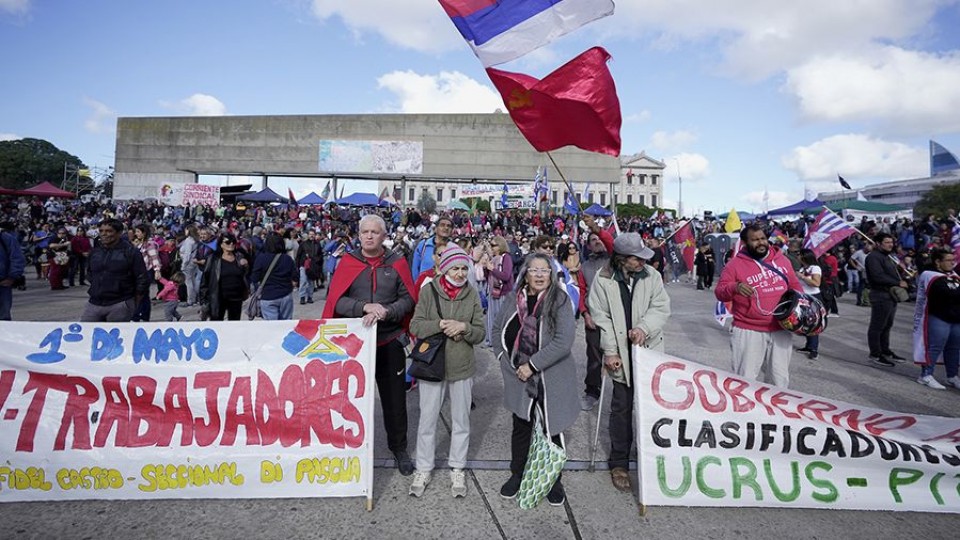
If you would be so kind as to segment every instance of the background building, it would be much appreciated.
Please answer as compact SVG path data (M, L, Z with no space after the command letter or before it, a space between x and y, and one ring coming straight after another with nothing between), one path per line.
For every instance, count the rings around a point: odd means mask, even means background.
M844 190L824 193L820 193L818 198L825 203L858 198L858 192L869 201L913 207L928 192L932 190L934 186L941 184L951 184L960 182L960 163L954 154L934 141L930 141L930 176L921 178L896 180L869 185L856 190Z

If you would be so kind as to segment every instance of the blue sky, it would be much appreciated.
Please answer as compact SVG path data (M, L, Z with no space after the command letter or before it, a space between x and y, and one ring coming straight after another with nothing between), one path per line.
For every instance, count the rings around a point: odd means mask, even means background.
M764 189L771 208L800 200L806 188L834 190L839 172L855 187L886 180L927 175L929 138L960 154L960 6L960 0L619 0L615 14L587 26L530 55L499 67L542 77L592 45L603 45L613 57L610 67L617 84L624 121L622 132L624 155L642 151L667 163L666 205L675 206L678 198L677 167L683 179L684 207L689 211L762 210ZM0 0L0 41L5 79L0 86L0 138L44 138L96 168L113 165L117 116L490 112L503 105L480 65L435 0L263 0L134 2L117 0ZM297 195L322 188L323 184L300 181L292 187ZM270 185L282 193L288 185L284 180L272 179Z

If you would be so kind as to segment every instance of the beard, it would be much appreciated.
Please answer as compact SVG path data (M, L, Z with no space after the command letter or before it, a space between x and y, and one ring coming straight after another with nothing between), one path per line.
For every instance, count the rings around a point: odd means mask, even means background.
M769 246L758 246L758 248L754 248L747 244L746 249L748 254L751 258L758 259L762 259L768 254L769 250Z

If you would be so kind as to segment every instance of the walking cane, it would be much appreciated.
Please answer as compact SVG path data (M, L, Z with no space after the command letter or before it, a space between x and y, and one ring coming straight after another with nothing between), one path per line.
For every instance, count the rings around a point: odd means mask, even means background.
M595 472L595 458L599 440L600 420L602 413L603 403L603 399L608 377L606 375L602 375L602 381L599 400L598 401L598 410L595 434L590 450L590 462L588 468L589 472Z

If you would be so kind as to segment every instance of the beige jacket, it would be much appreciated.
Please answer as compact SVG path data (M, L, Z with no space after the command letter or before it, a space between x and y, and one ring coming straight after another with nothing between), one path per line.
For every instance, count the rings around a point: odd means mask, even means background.
M608 265L598 272L590 288L588 299L588 306L594 322L600 331L600 346L604 356L619 356L622 361L623 369L611 374L613 380L628 385L632 383L627 322L622 300L620 284L614 277L612 269ZM659 351L664 351L663 329L670 315L670 299L665 289L661 275L651 267L646 267L646 276L639 279L630 289L633 327L640 327L646 335L645 347Z

